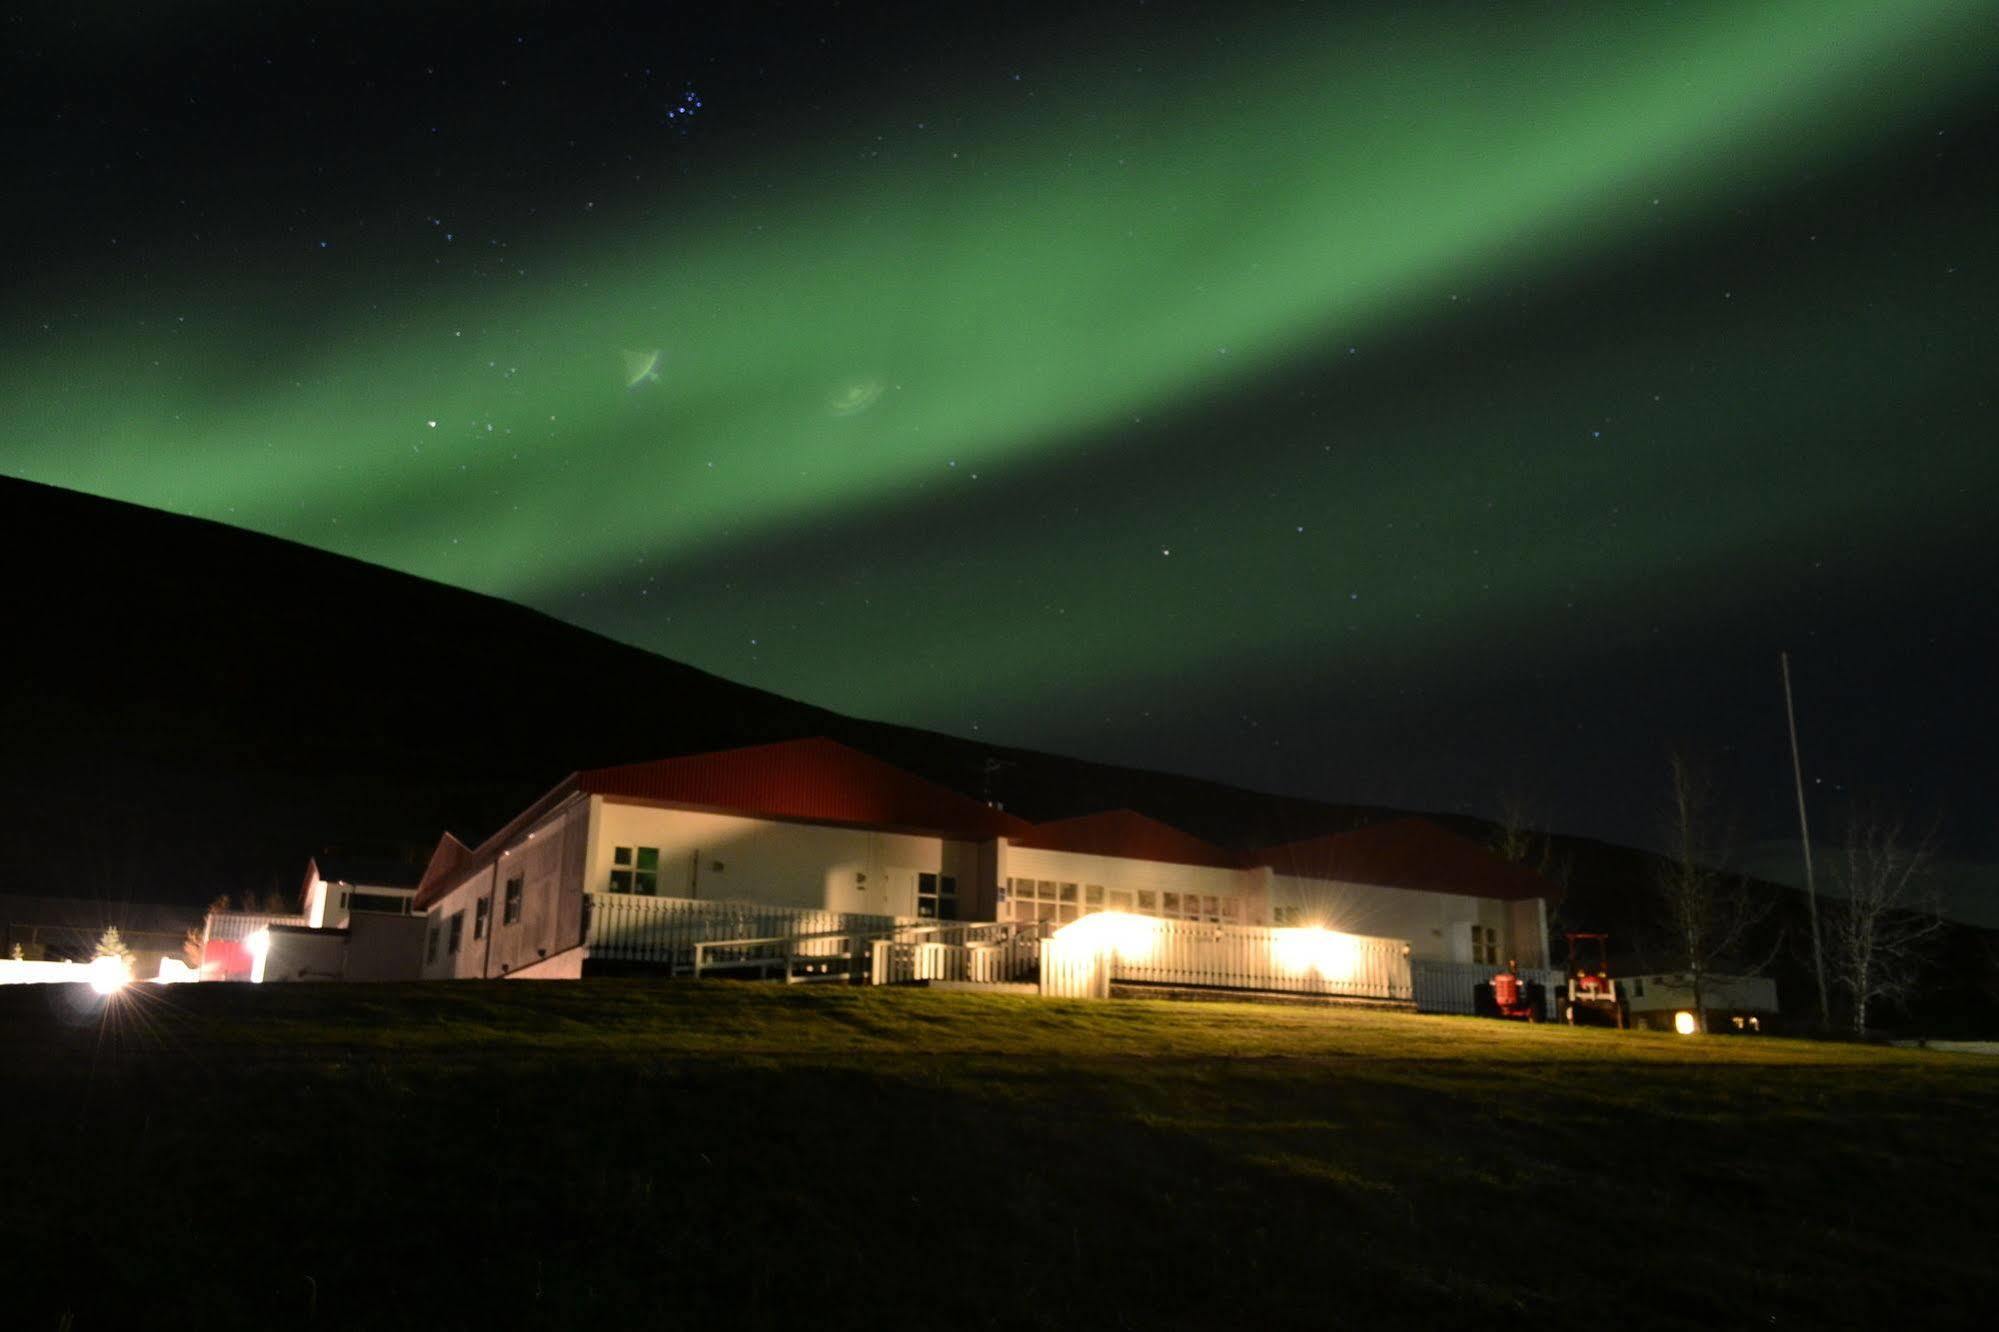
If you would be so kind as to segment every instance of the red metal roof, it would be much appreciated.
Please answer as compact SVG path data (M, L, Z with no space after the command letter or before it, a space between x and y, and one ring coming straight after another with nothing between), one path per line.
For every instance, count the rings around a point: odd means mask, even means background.
M789 819L938 834L966 841L1017 836L1031 827L1023 820L829 739L813 738L580 772L573 778L575 789L605 796L696 807L756 818Z
M1501 859L1484 847L1423 818L1407 817L1357 830L1263 849L1250 856L1251 863L1264 864L1285 875L1363 883L1507 900L1560 896L1557 886L1524 866Z
M1130 809L1118 809L1039 824L1012 839L1012 844L1027 848L1052 850L1222 868L1242 868L1243 858L1165 823Z

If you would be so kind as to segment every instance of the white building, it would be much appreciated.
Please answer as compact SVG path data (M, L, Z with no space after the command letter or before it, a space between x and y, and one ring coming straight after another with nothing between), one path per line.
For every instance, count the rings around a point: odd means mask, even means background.
M701 969L714 940L821 941L828 956L867 938L970 938L975 925L1058 927L1099 911L1241 929L1314 925L1347 933L1405 940L1408 958L1444 968L1547 965L1547 882L1424 819L1403 819L1364 830L1248 852L1225 849L1129 809L1033 824L828 739L809 739L575 773L475 849L446 836L413 898L427 918L421 973L425 978L581 976L638 968ZM739 947L725 961L759 956Z
M345 929L354 911L370 911L401 915L412 915L412 903L421 880L421 871L400 862L368 860L322 855L309 860L300 898L302 912L310 928Z

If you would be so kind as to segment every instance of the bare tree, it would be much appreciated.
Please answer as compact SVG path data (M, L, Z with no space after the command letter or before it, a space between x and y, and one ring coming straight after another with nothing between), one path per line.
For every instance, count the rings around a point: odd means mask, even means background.
M1928 945L1944 926L1931 875L1935 858L1936 825L1911 838L1901 818L1879 809L1851 811L1831 871L1836 895L1828 905L1828 964L1836 983L1851 996L1854 1034L1864 1035L1871 1006L1877 1001L1898 1002L1914 989L1927 959Z
M1725 871L1729 858L1728 835L1717 813L1712 781L1678 752L1670 754L1671 798L1666 819L1667 858L1657 867L1655 882L1669 963L1687 978L1700 1031L1708 1030L1704 995L1710 979L1728 965L1738 971L1761 971L1761 965L1744 965L1742 954L1752 932L1769 913L1774 903L1751 893L1745 877Z
M1522 865L1558 886L1566 889L1572 868L1571 858L1557 853L1552 836L1539 828L1534 803L1515 789L1502 795L1496 825L1489 844L1491 851L1502 860Z

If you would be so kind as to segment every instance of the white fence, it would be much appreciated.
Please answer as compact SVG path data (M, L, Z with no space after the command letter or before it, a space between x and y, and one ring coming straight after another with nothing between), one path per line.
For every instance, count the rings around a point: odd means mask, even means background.
M1102 916L1102 926L1049 939L1042 947L1041 985L1043 994L1066 997L1106 996L1113 981L1408 1002L1412 996L1411 971L1404 941L1324 931Z
M892 937L872 941L870 982L877 985L923 981L952 981L988 984L1021 981L1032 974L1043 946L1040 924L978 923L903 927Z
M1110 988L1112 952L1093 939L1068 939L1056 937L1044 942L1041 947L1039 976L1040 992L1044 997L1065 998L1109 998Z
M769 970L791 958L817 958L829 966L865 954L865 943L893 933L905 923L896 917L724 901L669 898L590 892L585 894L587 927L583 936L593 958L653 963L692 974L731 969Z
M89 964L69 961L48 961L0 959L0 985L23 983L75 983L91 981L94 977L93 969Z
M1490 965L1412 959L1410 965L1417 1011L1431 1013L1470 1014L1475 1013L1474 990L1479 984L1489 983L1500 968ZM1522 969L1519 974L1523 982L1542 984L1547 1001L1543 1017L1552 1022L1559 1017L1560 994L1567 974L1559 969Z

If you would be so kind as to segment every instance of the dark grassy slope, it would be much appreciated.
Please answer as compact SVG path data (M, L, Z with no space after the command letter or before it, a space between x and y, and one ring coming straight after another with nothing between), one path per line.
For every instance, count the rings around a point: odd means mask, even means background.
M14 1122L0 1247L32 1281L12 1283L10 1326L104 1328L145 1309L215 1326L1347 1326L1563 1325L1586 1314L1625 1327L1987 1326L1999 1300L1987 1244L1999 1226L1999 1065L1969 1058L1777 1042L1708 1042L1381 1014L719 985L461 985L422 988L194 987L135 995L110 1027L60 1020L50 991L0 993L0 1092Z
M421 859L445 828L477 841L573 769L825 733L1037 819L1132 803L1208 836L1255 843L1347 825L1367 813L1253 794L1214 784L1012 750L854 719L723 680L507 603L234 528L0 477L0 714L0 792L14 829L0 841L0 891L205 903L216 891L294 889L308 855L331 844L362 854L401 853Z

